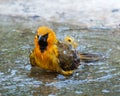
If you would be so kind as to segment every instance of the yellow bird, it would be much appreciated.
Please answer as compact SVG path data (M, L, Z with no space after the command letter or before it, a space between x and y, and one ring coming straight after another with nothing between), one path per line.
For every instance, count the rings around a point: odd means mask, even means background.
M49 70L52 71L57 72L64 75L70 75L75 71L73 70L77 69L80 64L80 60L79 55L76 50L71 50L70 46L67 44L63 42L60 42L57 40L55 32L51 29L47 27L43 26L37 29L37 32L34 39L34 48L29 57L30 57L30 62L32 66L39 66L37 67L41 68L45 70Z
M97 61L101 59L101 57L95 54L85 53L83 53L76 51L76 48L78 45L74 39L75 38L73 38L69 36L65 37L64 41L62 42L58 41L55 32L53 30L47 27L43 26L42 26L38 28L34 39L34 48L32 52L31 52L29 56L31 65L34 66L36 66L40 68L45 70L49 70L55 72L57 72L64 75L69 75L73 74L74 70L77 69L80 64L80 61L89 62L93 61Z

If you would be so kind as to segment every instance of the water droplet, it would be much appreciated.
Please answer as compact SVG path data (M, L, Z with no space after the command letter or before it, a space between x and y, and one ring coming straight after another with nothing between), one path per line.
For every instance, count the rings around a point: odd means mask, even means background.
M102 90L103 93L109 93L110 91L106 89Z
M82 94L84 92L80 91L75 91L76 94Z
M57 78L61 80L66 78L65 77L65 76L59 74L57 77Z
M65 54L68 52L64 51L62 52Z

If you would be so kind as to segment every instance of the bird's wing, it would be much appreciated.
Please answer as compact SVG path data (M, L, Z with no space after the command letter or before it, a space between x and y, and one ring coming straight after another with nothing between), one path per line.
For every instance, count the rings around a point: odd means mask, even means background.
M67 71L77 69L80 64L80 59L78 55L76 50L70 50L69 46L63 43L59 42L58 47L58 49L59 55L58 55L60 67L64 70Z

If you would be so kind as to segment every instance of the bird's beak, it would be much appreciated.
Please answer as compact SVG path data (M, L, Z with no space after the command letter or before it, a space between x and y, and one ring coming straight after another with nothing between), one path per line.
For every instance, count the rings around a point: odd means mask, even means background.
M40 34L38 37L38 41L39 45L45 45L43 44L47 43L48 34L46 34L42 36Z
M38 38L38 41L43 42L47 42L48 35L41 36L41 34Z
M48 35L48 34L46 34L42 36L39 35L38 38L38 42L41 52L45 52L43 51L47 48L48 42L47 43Z
M42 41L42 36L40 34L38 37L38 41Z

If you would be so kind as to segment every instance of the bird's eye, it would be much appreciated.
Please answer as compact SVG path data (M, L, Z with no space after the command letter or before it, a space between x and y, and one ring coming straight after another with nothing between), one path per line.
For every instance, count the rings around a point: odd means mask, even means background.
M69 42L72 42L70 41L72 40L68 39Z

